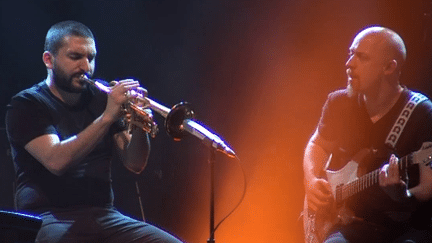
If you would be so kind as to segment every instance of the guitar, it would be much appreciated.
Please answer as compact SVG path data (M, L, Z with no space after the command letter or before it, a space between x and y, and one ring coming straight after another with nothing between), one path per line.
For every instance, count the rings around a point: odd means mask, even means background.
M345 206L346 200L370 187L379 183L379 168L358 178L358 164L355 160L351 160L341 169L336 171L326 170L326 176L331 188L334 199L330 210L320 210L314 213L308 208L306 196L304 202L303 219L303 223L306 243L316 243L323 242L334 225L340 223L345 225L356 219L354 213ZM398 164L400 174L402 179L407 183L407 169L413 165L419 165L419 183L407 192L422 201L432 198L432 194L430 191L430 186L432 183L432 142L424 142L419 150L399 159ZM354 158L362 157L365 153L363 149Z

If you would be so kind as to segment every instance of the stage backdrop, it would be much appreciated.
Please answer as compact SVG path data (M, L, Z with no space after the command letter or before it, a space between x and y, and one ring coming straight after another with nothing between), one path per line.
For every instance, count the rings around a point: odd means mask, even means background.
M97 41L98 53L95 77L110 80L132 77L140 81L143 87L147 88L151 98L169 107L183 100L191 103L197 119L226 141L238 155L240 162L220 154L216 155L216 224L225 217L240 199L245 184L241 168L245 171L247 190L244 199L237 210L221 224L215 234L216 242L236 243L245 242L301 242L303 238L301 223L298 219L304 198L302 160L303 150L320 116L321 108L328 92L343 87L346 81L344 66L351 40L359 30L372 25L384 25L400 33L406 42L408 50L408 61L403 74L402 83L431 95L432 56L430 22L422 16L430 9L430 0L365 0L361 1L267 0L214 0L70 1L30 1L14 0L1 2L1 99L2 155L0 163L1 208L13 208L12 195L13 185L12 168L4 135L4 117L6 105L13 94L45 78L46 70L42 62L43 43L46 32L51 25L59 21L71 19L83 22L93 30ZM148 167L141 176L131 175L114 160L113 173L116 206L124 213L141 219L139 197L141 198L146 220L178 236L186 242L206 242L209 236L209 151L198 139L189 136L176 143L165 133L163 117L154 114L161 131L152 141L152 150Z

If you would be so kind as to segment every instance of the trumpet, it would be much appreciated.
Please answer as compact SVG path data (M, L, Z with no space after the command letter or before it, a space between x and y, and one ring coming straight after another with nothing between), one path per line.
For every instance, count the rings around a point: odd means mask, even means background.
M224 141L214 134L209 131L204 127L193 120L194 116L194 112L189 107L188 103L182 102L175 105L170 109L160 104L145 96L141 93L134 90L130 90L125 94L135 97L142 107L133 102L128 102L126 109L127 113L131 113L131 118L127 120L132 128L137 127L148 133L153 137L155 137L158 131L157 125L153 120L153 116L144 110L146 109L150 109L158 113L165 118L165 127L168 134L173 137L174 140L179 141L187 132L202 140L204 144L217 150L232 158L236 157L235 152L224 143ZM106 93L112 92L109 88L97 80L89 79L85 73L80 78L81 82L86 82L96 87L100 90Z
M139 128L148 133L154 138L159 130L157 125L154 121L151 113L144 111L149 108L157 112L164 117L166 117L170 111L170 109L162 105L161 105L145 96L141 93L134 90L130 90L124 95L134 96L137 101L136 103L130 101L125 105L126 113L131 115L129 119L128 118L129 131L135 128ZM100 90L106 93L110 93L111 92L110 88L106 86L97 80L89 79L84 73L80 78L80 80L98 88ZM138 102L143 105L141 106L137 105Z

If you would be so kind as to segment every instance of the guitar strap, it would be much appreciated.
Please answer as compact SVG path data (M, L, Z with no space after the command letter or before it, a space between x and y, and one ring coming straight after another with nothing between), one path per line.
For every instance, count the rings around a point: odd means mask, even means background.
M387 137L385 143L388 146L393 149L395 148L399 138L405 126L417 105L422 102L428 99L425 95L416 92L412 92L412 95L410 99L402 110L399 116L396 120Z

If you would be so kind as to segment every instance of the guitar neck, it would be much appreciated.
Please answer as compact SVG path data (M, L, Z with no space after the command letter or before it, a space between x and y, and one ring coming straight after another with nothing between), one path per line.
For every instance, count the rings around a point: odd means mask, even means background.
M362 176L358 178L353 181L343 185L337 186L336 191L336 201L341 202L356 194L361 192L370 187L376 184L378 184L379 180L379 174L381 169L379 168ZM412 162L411 155L406 155L408 156L403 157L398 161L399 171L402 176L407 170L407 168Z

